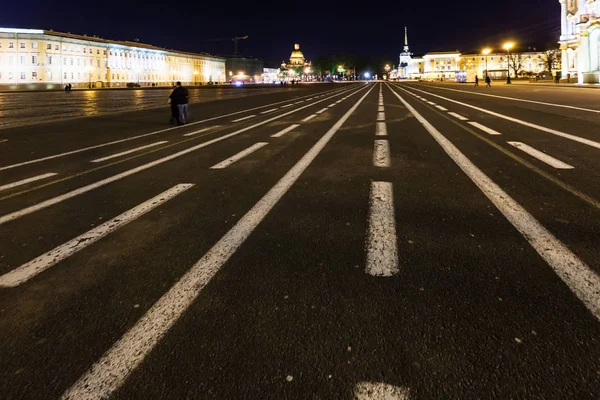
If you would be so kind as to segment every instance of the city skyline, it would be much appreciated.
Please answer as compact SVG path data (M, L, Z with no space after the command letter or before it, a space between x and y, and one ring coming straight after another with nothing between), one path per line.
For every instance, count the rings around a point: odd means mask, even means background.
M395 58L402 49L404 37L404 25L408 26L411 51L418 54L446 49L469 51L484 46L494 46L509 38L524 47L533 46L541 47L557 43L560 29L559 7L552 4L542 9L533 5L523 5L514 0L510 0L502 5L490 5L484 9L458 8L452 4L441 2L425 4L410 4L406 17L396 5L393 12L386 8L361 10L358 14L355 9L307 11L279 11L251 10L234 3L229 5L226 11L208 6L187 5L185 12L178 14L159 5L153 5L142 10L127 0L120 5L119 12L107 16L79 18L85 14L84 6L66 1L46 13L31 14L18 9L16 5L8 5L0 17L0 26L19 28L50 29L57 31L94 35L113 40L134 40L170 49L193 52L206 52L218 55L233 55L233 43L229 37L249 35L248 39L238 43L240 54L262 58L267 66L276 66L288 57L293 43L300 43L308 59L335 53L355 54L368 57ZM32 7L45 7L40 0L32 0ZM171 22L163 16L173 14Z

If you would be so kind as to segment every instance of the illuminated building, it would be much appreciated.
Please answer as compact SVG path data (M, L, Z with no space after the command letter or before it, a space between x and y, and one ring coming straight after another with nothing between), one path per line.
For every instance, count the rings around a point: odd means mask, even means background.
M561 7L561 28L560 43L562 70L562 78L565 79L569 74L571 78L576 77L578 83L600 83L600 1L594 0L559 0Z
M296 79L301 76L306 79L311 76L312 68L311 62L307 61L304 56L301 50L299 44L295 44L292 52L290 56L289 63L283 61L281 65L281 71L287 71L287 79Z
M188 53L161 48L137 42L107 40L99 37L32 29L22 29L0 28L0 86L11 88L22 86L30 88L42 87L49 88L71 84L75 87L121 87L129 85L152 86L172 85L179 80L185 85L225 81L225 59L207 54Z

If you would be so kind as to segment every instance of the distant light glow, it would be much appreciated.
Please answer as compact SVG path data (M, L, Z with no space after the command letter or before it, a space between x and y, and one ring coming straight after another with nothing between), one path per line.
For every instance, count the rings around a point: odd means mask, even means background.
M368 73L364 73L364 77L367 79L371 78L370 77L370 73L366 72Z
M233 85L237 86L241 86L243 83L241 81L237 81L233 83L235 84Z
M21 33L38 34L42 34L45 32L42 30L34 29L30 29L10 28L1 28L0 26L0 33Z

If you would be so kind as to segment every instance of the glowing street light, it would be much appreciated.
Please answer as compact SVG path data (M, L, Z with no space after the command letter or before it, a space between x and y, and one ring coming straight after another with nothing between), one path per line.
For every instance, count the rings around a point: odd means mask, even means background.
M485 77L487 80L488 74L488 55L490 54L491 50L490 48L486 48L482 50L482 52L485 56Z
M365 74L364 72L364 77L365 79L369 79L370 77L370 73L366 72Z
M514 44L510 42L508 42L504 44L503 47L507 52L507 82L505 83L510 84L511 84L510 71L510 50L513 48Z

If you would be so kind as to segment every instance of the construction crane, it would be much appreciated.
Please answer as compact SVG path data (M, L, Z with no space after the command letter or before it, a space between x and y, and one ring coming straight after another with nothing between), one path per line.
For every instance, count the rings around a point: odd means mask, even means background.
M211 42L228 41L230 40L234 42L234 55L237 55L238 49L238 40L243 40L248 39L248 38L247 34L246 36L235 37L231 38L223 38L209 39L204 41L207 42Z

